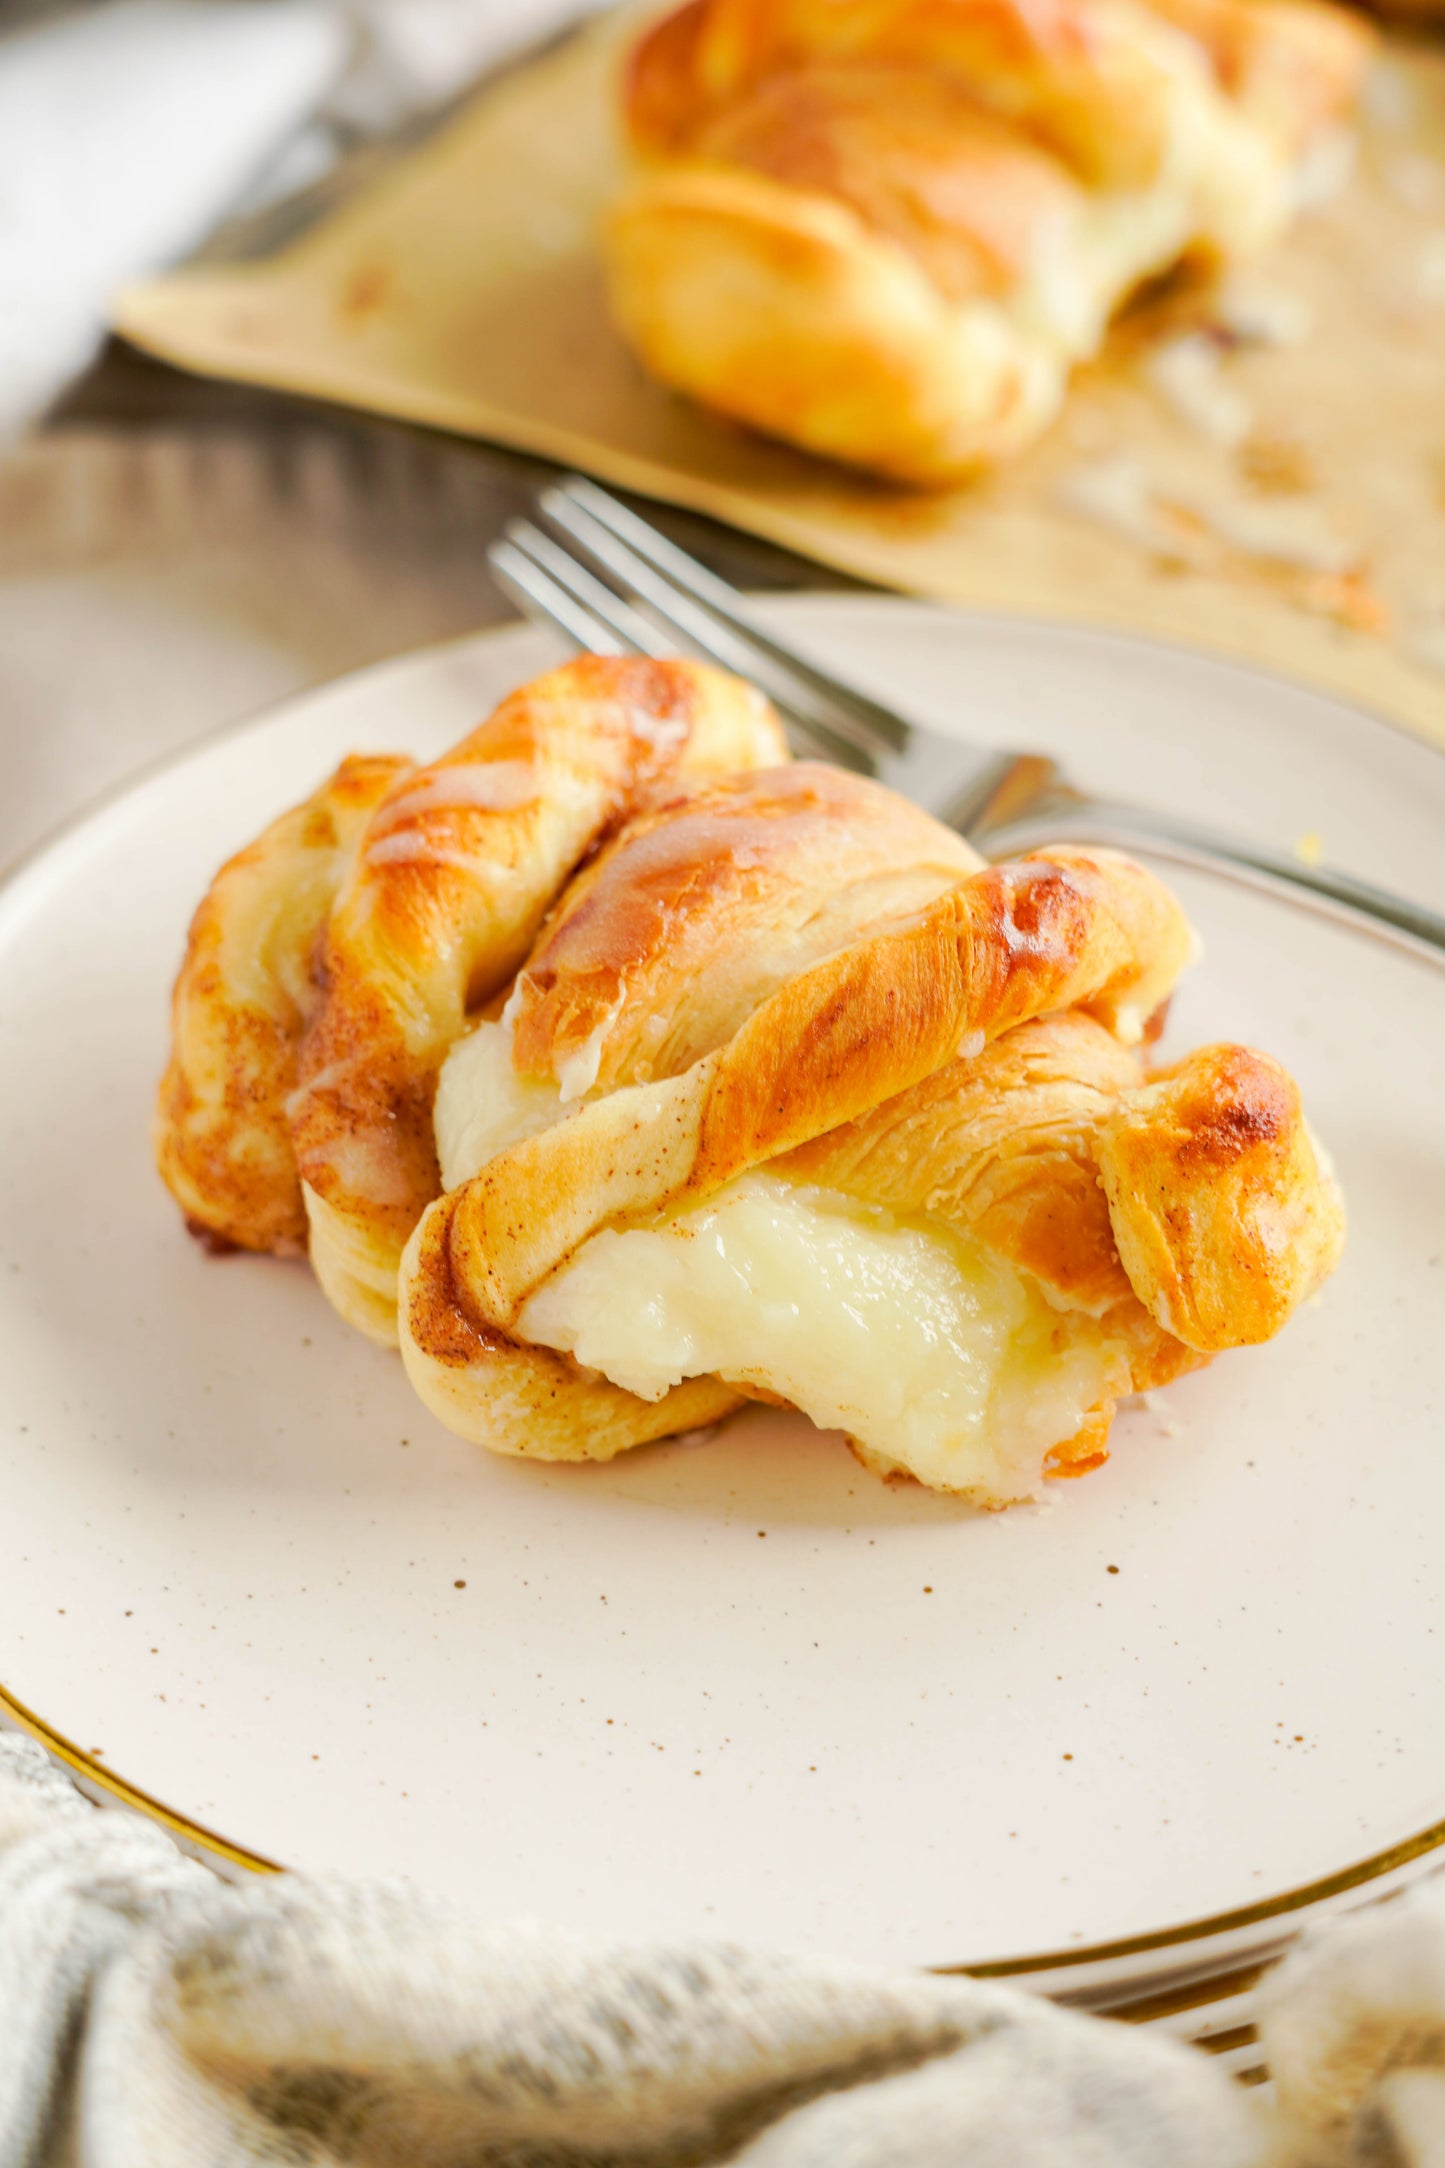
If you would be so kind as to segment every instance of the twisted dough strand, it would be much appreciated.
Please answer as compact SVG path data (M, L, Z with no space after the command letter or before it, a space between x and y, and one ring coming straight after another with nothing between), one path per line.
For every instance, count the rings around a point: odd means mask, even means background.
M1137 187L1152 181L1171 153L1171 84L1190 59L1163 26L1184 34L1223 93L1292 140L1341 112L1371 44L1365 27L1345 8L1318 0L1153 0L1139 7L1112 0L851 0L691 0L645 30L630 55L624 87L624 109L636 147L655 156L675 154L767 81L828 62L858 72L912 66L934 81L956 84L1051 148L1096 186Z
M322 998L303 1041L291 1132L310 1219L312 1263L330 1299L346 1318L380 1341L395 1340L395 1274L405 1241L439 1184L431 1121L436 1072L468 1014L515 973L556 896L580 860L661 785L785 760L786 746L770 706L750 685L701 664L585 656L523 688L439 762L408 777L377 807L331 914L321 959Z
M194 916L172 1000L172 1048L155 1109L154 1141L159 1170L194 1230L221 1244L287 1255L304 1251L308 1229L285 1108L296 1081L297 1042L317 999L311 963L327 915L370 813L412 765L402 758L352 757L307 802L283 815L221 869Z
M922 810L874 782L818 763L802 762L708 784L639 817L571 883L518 980L514 1000L514 1062L518 1072L563 1083L571 1080L606 1089L677 1073L722 1044L765 998L800 971L916 913L984 864L968 844Z
M588 659L524 689L448 758L422 771L395 760L354 760L223 869L197 915L176 993L176 1038L158 1109L158 1158L179 1200L216 1237L280 1250L299 1245L303 1170L316 1271L339 1309L381 1339L393 1335L401 1239L402 1347L414 1385L447 1424L501 1451L592 1460L716 1419L747 1397L798 1404L851 1432L861 1459L997 1506L1036 1492L1042 1469L1075 1473L1103 1458L1115 1400L1275 1331L1335 1265L1344 1233L1340 1199L1284 1070L1246 1048L1211 1046L1149 1081L1137 1053L1194 945L1181 909L1151 873L1115 853L1062 847L993 869L917 808L864 780L807 764L784 766L772 711L738 682L696 667ZM434 1110L437 1066L481 1006L494 1019L520 963L505 1013L459 1047ZM452 1191L436 1203L438 1140Z
M1336 1265L1344 1236L1340 1198L1299 1110L1298 1093L1277 1064L1242 1047L1206 1047L1150 1085L1136 1056L1078 1010L1022 1023L972 1056L963 1055L864 1115L771 1162L776 1173L805 1187L977 1238L1047 1292L1061 1357L1079 1334L1096 1348L1096 1400L1044 1456L1046 1473L1081 1474L1105 1459L1117 1400L1168 1383L1221 1350L1271 1336ZM455 1281L452 1199L427 1213L404 1268L406 1361L415 1387L449 1426L495 1450L536 1458L604 1458L726 1412L726 1397L775 1398L756 1375L690 1378L655 1402L634 1397L510 1332L479 1324ZM1026 1469L1023 1491L974 1472L960 1483L977 1504L998 1505L1029 1493ZM908 1463L854 1437L857 1457L876 1474L912 1473ZM693 1397L711 1385L719 1403Z
M411 1380L430 1409L456 1433L517 1457L576 1462L612 1460L620 1452L720 1420L742 1404L745 1395L716 1377L689 1378L655 1402L645 1401L600 1377L583 1373L569 1358L478 1321L454 1288L450 1250L450 1215L439 1205L427 1210L407 1247L402 1275L402 1350Z
M1097 1158L1117 1248L1131 1283L1162 1327L1202 1354L1268 1340L1333 1271L1343 1246L1343 1216L1334 1177L1304 1118L1297 1084L1277 1062L1248 1048L1226 1045L1200 1048L1143 1090L1126 1096L1100 1131Z
M1191 951L1192 937L1179 906L1151 873L1115 853L1060 850L975 874L923 912L914 925L861 944L800 974L771 995L725 1045L676 1078L617 1091L501 1153L469 1183L433 1208L448 1221L452 1290L478 1322L507 1330L532 1291L591 1234L615 1221L652 1214L684 1197L700 1199L737 1174L829 1131L931 1074L967 1046L974 1051L1030 1016L1079 1005L1137 1039L1143 1018L1166 997Z
M1245 1046L1207 1045L1147 1082L1136 1058L1082 1013L1073 1012L1018 1026L971 1061L954 1061L914 1087L786 1157L780 1171L910 1214L922 1213L977 1234L1074 1310L1119 1322L1120 1305L1148 1314L1156 1333L1197 1359L1270 1338L1335 1268L1343 1245L1343 1216L1337 1185L1303 1115L1298 1087L1278 1062ZM1135 1358L1135 1390L1166 1379L1141 1375ZM1148 1336L1141 1316L1129 1330Z
M954 1059L909 1089L785 1156L777 1170L909 1216L922 1215L977 1234L1075 1309L1100 1317L1133 1292L1118 1256L1095 1156L1096 1137L1124 1095L1139 1091L1144 1081L1140 1057L1090 1017L1074 1010L1021 1024L971 1058Z

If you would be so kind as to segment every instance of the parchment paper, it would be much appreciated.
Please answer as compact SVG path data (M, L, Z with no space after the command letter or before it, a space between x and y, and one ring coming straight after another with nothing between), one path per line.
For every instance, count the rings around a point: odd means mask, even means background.
M617 180L611 92L620 25L614 17L480 97L449 126L286 252L260 264L188 270L122 295L114 324L141 347L194 371L254 382L502 442L721 518L875 582L979 608L1093 622L1187 641L1313 680L1445 741L1445 51L1394 39L1369 92L1355 174L1247 278L1254 314L1264 299L1295 343L1233 343L1209 289L1184 283L1136 308L1077 382L1063 421L1025 458L983 482L932 495L873 484L711 417L649 382L610 329L594 239L597 215ZM1177 410L1153 373L1158 338L1204 324L1222 349L1217 381L1242 401L1231 445Z

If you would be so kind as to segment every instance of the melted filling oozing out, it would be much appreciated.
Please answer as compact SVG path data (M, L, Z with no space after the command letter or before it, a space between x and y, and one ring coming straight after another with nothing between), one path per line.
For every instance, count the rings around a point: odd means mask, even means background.
M1039 1494L1047 1452L1071 1436L1108 1390L1110 1352L1091 1320L1056 1313L1035 1283L984 1244L935 1222L907 1219L828 1190L756 1170L727 1185L704 1203L667 1215L652 1227L598 1233L529 1299L518 1322L525 1338L560 1350L644 1399L657 1400L684 1378L712 1374L774 1393L936 1486L999 1504ZM501 1148L564 1117L555 1088L515 1075L508 1028L487 1023L452 1050L437 1098L437 1141L447 1187L469 1178Z
M644 1399L656 1400L683 1378L709 1374L764 1387L936 1486L1002 1502L1037 1494L1048 1450L1072 1435L1105 1391L1105 1352L1095 1329L1057 1315L1018 1271L982 1244L939 1226L908 1222L842 1195L755 1171L653 1228L599 1233L528 1301L518 1323L527 1339L561 1349Z

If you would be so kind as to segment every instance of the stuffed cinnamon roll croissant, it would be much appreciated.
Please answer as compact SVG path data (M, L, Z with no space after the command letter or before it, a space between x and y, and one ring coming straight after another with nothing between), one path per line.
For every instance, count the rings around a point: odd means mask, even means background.
M606 225L605 247L615 321L646 367L664 382L772 435L904 481L936 483L1011 454L1037 435L1058 409L1072 364L1091 353L1129 290L1187 256L1232 257L1277 237L1296 206L1304 161L1348 110L1371 43L1360 19L1322 0L748 0L691 0L643 33L627 62L622 115L637 171Z
M409 1377L442 1422L501 1453L589 1461L713 1420L749 1399L785 1404L845 1433L866 1464L996 1507L1037 1495L1044 1478L1098 1464L1118 1399L1276 1331L1333 1267L1343 1238L1341 1203L1285 1071L1247 1048L1213 1045L1156 1074L1145 1053L1194 940L1177 902L1150 872L1118 854L1062 847L990 868L955 834L878 784L816 763L785 764L777 717L742 682L700 666L587 657L522 689L441 761L355 760L222 869L196 917L175 994L173 1048L156 1116L159 1166L193 1228L231 1245L282 1252L307 1246L320 1284L343 1317L376 1339L399 1339Z
M748 1398L789 1405L847 1434L864 1463L994 1507L1037 1496L1044 1478L1100 1462L1117 1400L1275 1331L1333 1267L1343 1234L1340 1202L1286 1073L1262 1054L1216 1045L1151 1078L1140 1050L1192 949L1192 934L1171 894L1146 870L1110 852L1060 849L990 869L928 817L871 783L805 764L707 786L634 822L566 893L500 1011L455 1045L440 1075L435 1126L444 1193L424 1214L402 1262L401 1347L413 1384L447 1425L497 1450L546 1458L599 1459L719 1416Z

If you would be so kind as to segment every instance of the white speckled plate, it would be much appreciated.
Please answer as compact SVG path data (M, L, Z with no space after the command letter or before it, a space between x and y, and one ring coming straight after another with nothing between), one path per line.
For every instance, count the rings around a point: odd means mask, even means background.
M494 1915L546 1914L588 1930L699 1929L912 1963L1062 1958L1125 1942L1070 1977L1162 1970L1277 1939L1293 1904L1418 1863L1445 1833L1445 1575L1445 980L1400 950L1208 876L1180 877L1208 950L1176 1004L1172 1041L1232 1035L1268 1045L1295 1068L1351 1201L1351 1248L1334 1285L1271 1347L1230 1358L1120 1418L1111 1465L1041 1508L990 1518L869 1480L837 1441L760 1410L709 1442L644 1450L605 1470L497 1462L442 1432L409 1393L397 1360L348 1333L298 1265L202 1255L151 1170L146 1126L185 919L218 861L352 747L437 751L550 655L539 635L515 630L387 666L300 701L145 780L35 857L0 896L0 1675L8 1706L192 1824L275 1861L445 1883ZM1084 779L1291 842L1314 831L1332 859L1445 907L1445 761L1411 738L1293 685L1145 643L848 597L773 604L778 622L939 721L1060 750Z

